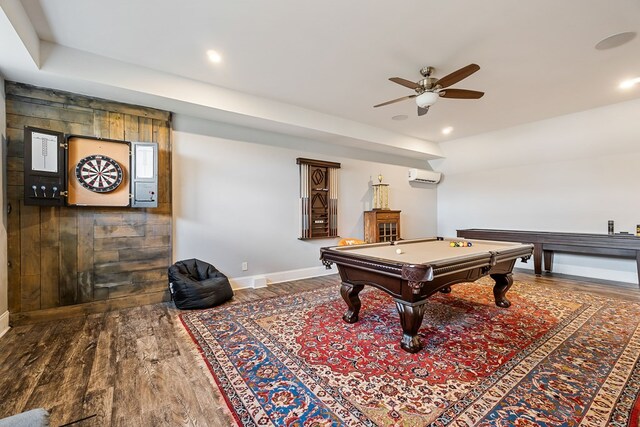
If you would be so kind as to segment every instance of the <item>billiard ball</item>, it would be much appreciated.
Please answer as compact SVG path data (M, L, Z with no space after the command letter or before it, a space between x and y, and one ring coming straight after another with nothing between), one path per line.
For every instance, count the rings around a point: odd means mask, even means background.
M401 254L403 253L402 249L398 248L397 250L396 248L396 252L397 254Z

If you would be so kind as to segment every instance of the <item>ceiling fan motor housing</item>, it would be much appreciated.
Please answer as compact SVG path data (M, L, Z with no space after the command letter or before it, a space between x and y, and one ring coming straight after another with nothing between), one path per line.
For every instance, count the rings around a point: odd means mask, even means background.
M437 78L429 77L426 78L421 80L417 83L421 86L421 88L415 90L419 93L421 93L427 90L431 90L436 88L436 84L438 80Z

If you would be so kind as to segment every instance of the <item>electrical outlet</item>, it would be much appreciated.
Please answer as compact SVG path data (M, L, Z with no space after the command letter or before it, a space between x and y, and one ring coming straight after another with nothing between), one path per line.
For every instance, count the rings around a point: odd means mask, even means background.
M242 262L242 271L247 271L248 269L248 262L244 261L246 262Z

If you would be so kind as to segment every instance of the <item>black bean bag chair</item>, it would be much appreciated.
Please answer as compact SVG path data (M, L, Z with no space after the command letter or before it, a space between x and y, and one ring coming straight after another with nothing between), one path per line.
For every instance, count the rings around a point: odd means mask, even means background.
M233 292L231 286L227 277L210 264L197 259L186 260L178 261L168 268L169 287L171 294L176 306L181 309L198 309L207 308L221 304L233 297Z

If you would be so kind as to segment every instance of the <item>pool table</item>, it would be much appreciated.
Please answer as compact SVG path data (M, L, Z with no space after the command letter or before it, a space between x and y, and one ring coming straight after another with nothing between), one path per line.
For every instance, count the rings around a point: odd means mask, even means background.
M434 237L428 238L348 246L321 247L321 261L327 268L336 263L342 283L340 292L348 308L342 319L349 324L357 322L361 303L359 296L365 285L373 286L384 291L394 298L399 315L403 333L401 348L410 353L416 353L423 347L417 334L422 322L427 299L436 292L450 292L452 284L474 281L489 274L495 282L493 290L496 305L505 308L511 306L505 295L513 283L512 271L518 257L527 262L533 251L533 245L519 243ZM450 242L470 242L473 246L451 247Z

